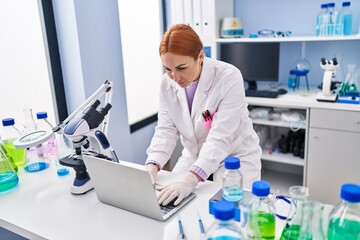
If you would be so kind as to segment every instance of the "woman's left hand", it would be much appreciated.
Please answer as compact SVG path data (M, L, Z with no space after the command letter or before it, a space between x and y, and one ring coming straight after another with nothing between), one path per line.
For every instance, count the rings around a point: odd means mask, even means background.
M163 205L167 205L175 199L176 199L174 203L175 206L179 204L182 200L190 195L193 191L197 185L199 181L195 175L191 173L188 173L184 178L183 180L169 184L168 186L161 188L157 188L157 190L161 190L161 191L158 196L158 203Z

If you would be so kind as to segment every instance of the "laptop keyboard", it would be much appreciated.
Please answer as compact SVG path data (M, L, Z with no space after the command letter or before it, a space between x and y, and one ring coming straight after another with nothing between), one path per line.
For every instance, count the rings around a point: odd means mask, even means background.
M165 215L171 211L171 210L175 208L175 206L171 205L165 205L167 206L160 205L161 211L163 216L164 215Z

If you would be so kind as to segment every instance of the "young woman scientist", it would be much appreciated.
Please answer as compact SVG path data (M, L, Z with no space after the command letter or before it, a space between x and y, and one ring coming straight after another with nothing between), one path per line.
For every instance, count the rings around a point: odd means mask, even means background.
M172 183L161 190L158 198L159 204L166 205L176 198L174 205L178 204L192 192L200 181L206 180L212 173L214 181L221 181L224 172L223 161L227 156L236 156L240 158L241 164L241 171L243 175L245 188L250 189L253 181L260 179L261 161L260 163L261 151L258 137L253 129L253 125L248 112L245 96L242 76L239 70L232 65L205 57L201 40L192 28L184 24L176 24L168 29L164 35L160 44L159 51L162 63L166 71L162 78L160 98L160 106L158 114L158 122L150 145L147 151L148 157L145 164L153 182L155 182L158 171L167 163L176 145L179 135L184 149L173 170L178 172L183 171L187 172L183 180Z

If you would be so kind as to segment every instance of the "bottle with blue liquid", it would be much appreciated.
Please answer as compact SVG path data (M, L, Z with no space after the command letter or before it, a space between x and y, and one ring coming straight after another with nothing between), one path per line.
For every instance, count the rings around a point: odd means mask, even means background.
M331 36L339 34L339 31L341 31L342 27L339 23L338 20L338 12L335 8L335 3L333 2L329 3L328 4L328 22L329 20L327 31L327 35Z
M343 2L342 5L342 9L339 14L338 21L339 25L343 26L342 27L340 34L345 35L350 35L352 31L352 21L353 15L351 10L350 9L350 2Z
M220 200L222 201L215 202L213 208L214 213L215 221L208 229L205 234L205 239L210 240L246 240L245 236L240 228L236 224L234 219L235 217L235 204L224 200Z
M316 35L319 36L323 36L327 34L327 26L329 22L328 19L328 5L326 4L321 4L321 9L318 15L317 14L316 31Z
M0 149L0 194L7 192L15 188L18 184L19 183L19 179L16 173L2 149L1 147Z
M243 196L243 177L239 169L240 169L240 159L236 157L227 157L224 161L224 166L226 170L223 176L223 182L222 186L223 198L228 201L233 202L237 202L241 200Z

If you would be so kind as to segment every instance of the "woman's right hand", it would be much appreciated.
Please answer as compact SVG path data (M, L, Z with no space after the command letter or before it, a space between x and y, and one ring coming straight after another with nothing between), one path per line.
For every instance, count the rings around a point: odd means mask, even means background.
M159 166L155 164L151 163L147 163L149 164L146 164L145 168L149 174L151 179L152 183L155 184L157 176L159 170Z

